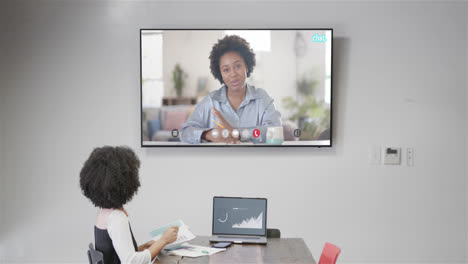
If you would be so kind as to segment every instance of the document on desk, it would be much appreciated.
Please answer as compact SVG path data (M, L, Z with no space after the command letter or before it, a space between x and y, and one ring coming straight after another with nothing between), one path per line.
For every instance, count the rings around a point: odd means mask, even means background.
M177 255L185 257L192 257L209 256L219 252L225 251L227 249L225 248L214 248L201 246L191 245L187 243L185 243L177 247L177 249L172 249L167 252L170 254Z
M170 227L174 226L178 226L179 228L177 239L172 243L165 246L164 249L170 249L179 245L183 243L191 240L195 238L195 235L189 230L189 226L185 225L183 221L181 220L177 220L157 229L150 232L150 236L153 238L151 239L156 241L160 239L165 231Z

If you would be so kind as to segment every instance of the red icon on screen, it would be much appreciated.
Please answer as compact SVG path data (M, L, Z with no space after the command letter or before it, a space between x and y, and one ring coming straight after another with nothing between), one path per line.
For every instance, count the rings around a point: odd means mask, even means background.
M258 129L254 129L253 131L253 135L256 139L257 138L260 136L260 130Z

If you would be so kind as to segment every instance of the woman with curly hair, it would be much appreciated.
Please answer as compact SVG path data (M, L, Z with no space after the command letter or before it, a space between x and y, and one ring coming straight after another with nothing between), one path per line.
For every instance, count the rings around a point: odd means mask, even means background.
M247 84L246 80L252 73L256 63L255 54L246 40L236 35L231 35L219 40L213 47L209 56L211 73L221 83L222 87L206 96L197 106L181 129L181 140L186 143L197 144L204 142L214 142L237 143L241 141L252 141L256 143L262 143L266 141L267 126L281 126L281 115L276 109L271 98L265 90Z
M93 150L80 172L80 185L82 192L99 210L97 216L96 224L94 228L95 234L95 248L104 254L104 263L108 264L119 263L150 263L160 252L164 246L171 243L177 239L178 227L176 226L167 229L160 240L156 241L152 240L138 247L129 223L127 211L122 206L130 201L137 191L140 186L138 171L141 163L135 153L129 147L115 147L105 146Z

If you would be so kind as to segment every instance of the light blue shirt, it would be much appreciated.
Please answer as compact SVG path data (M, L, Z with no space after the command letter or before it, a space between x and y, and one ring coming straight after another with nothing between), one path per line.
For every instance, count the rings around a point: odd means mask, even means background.
M211 107L213 107L219 111L227 122L234 128L238 128L241 133L246 128L249 132L249 138L240 137L240 141L251 141L255 143L264 143L266 139L267 126L282 126L281 119L281 114L276 109L273 103L274 100L268 95L266 91L247 84L246 96L236 112L232 107L227 97L227 88L225 84L219 89L210 93L198 104L195 109L186 122L182 125L181 132L181 141L186 143L197 144L201 143L201 136L203 132L214 128L216 124L213 120L219 121L213 113ZM256 138L251 135L254 129L260 129L260 137Z

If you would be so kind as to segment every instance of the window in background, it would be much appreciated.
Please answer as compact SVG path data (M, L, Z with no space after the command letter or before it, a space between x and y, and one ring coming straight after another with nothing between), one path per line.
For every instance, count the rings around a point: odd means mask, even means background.
M144 95L142 105L144 108L153 107L160 107L162 103L163 93L163 76L162 53L163 52L162 45L163 35L161 31L143 31L141 40L142 50L142 92Z
M237 35L243 38L248 42L250 43L251 48L255 51L261 51L270 52L271 48L271 40L270 31L266 30L226 30L225 33L227 35Z
M331 31L327 30L325 33L326 37L325 48L325 92L324 101L328 104L332 103L331 102L331 64L332 64L331 60L332 40Z

